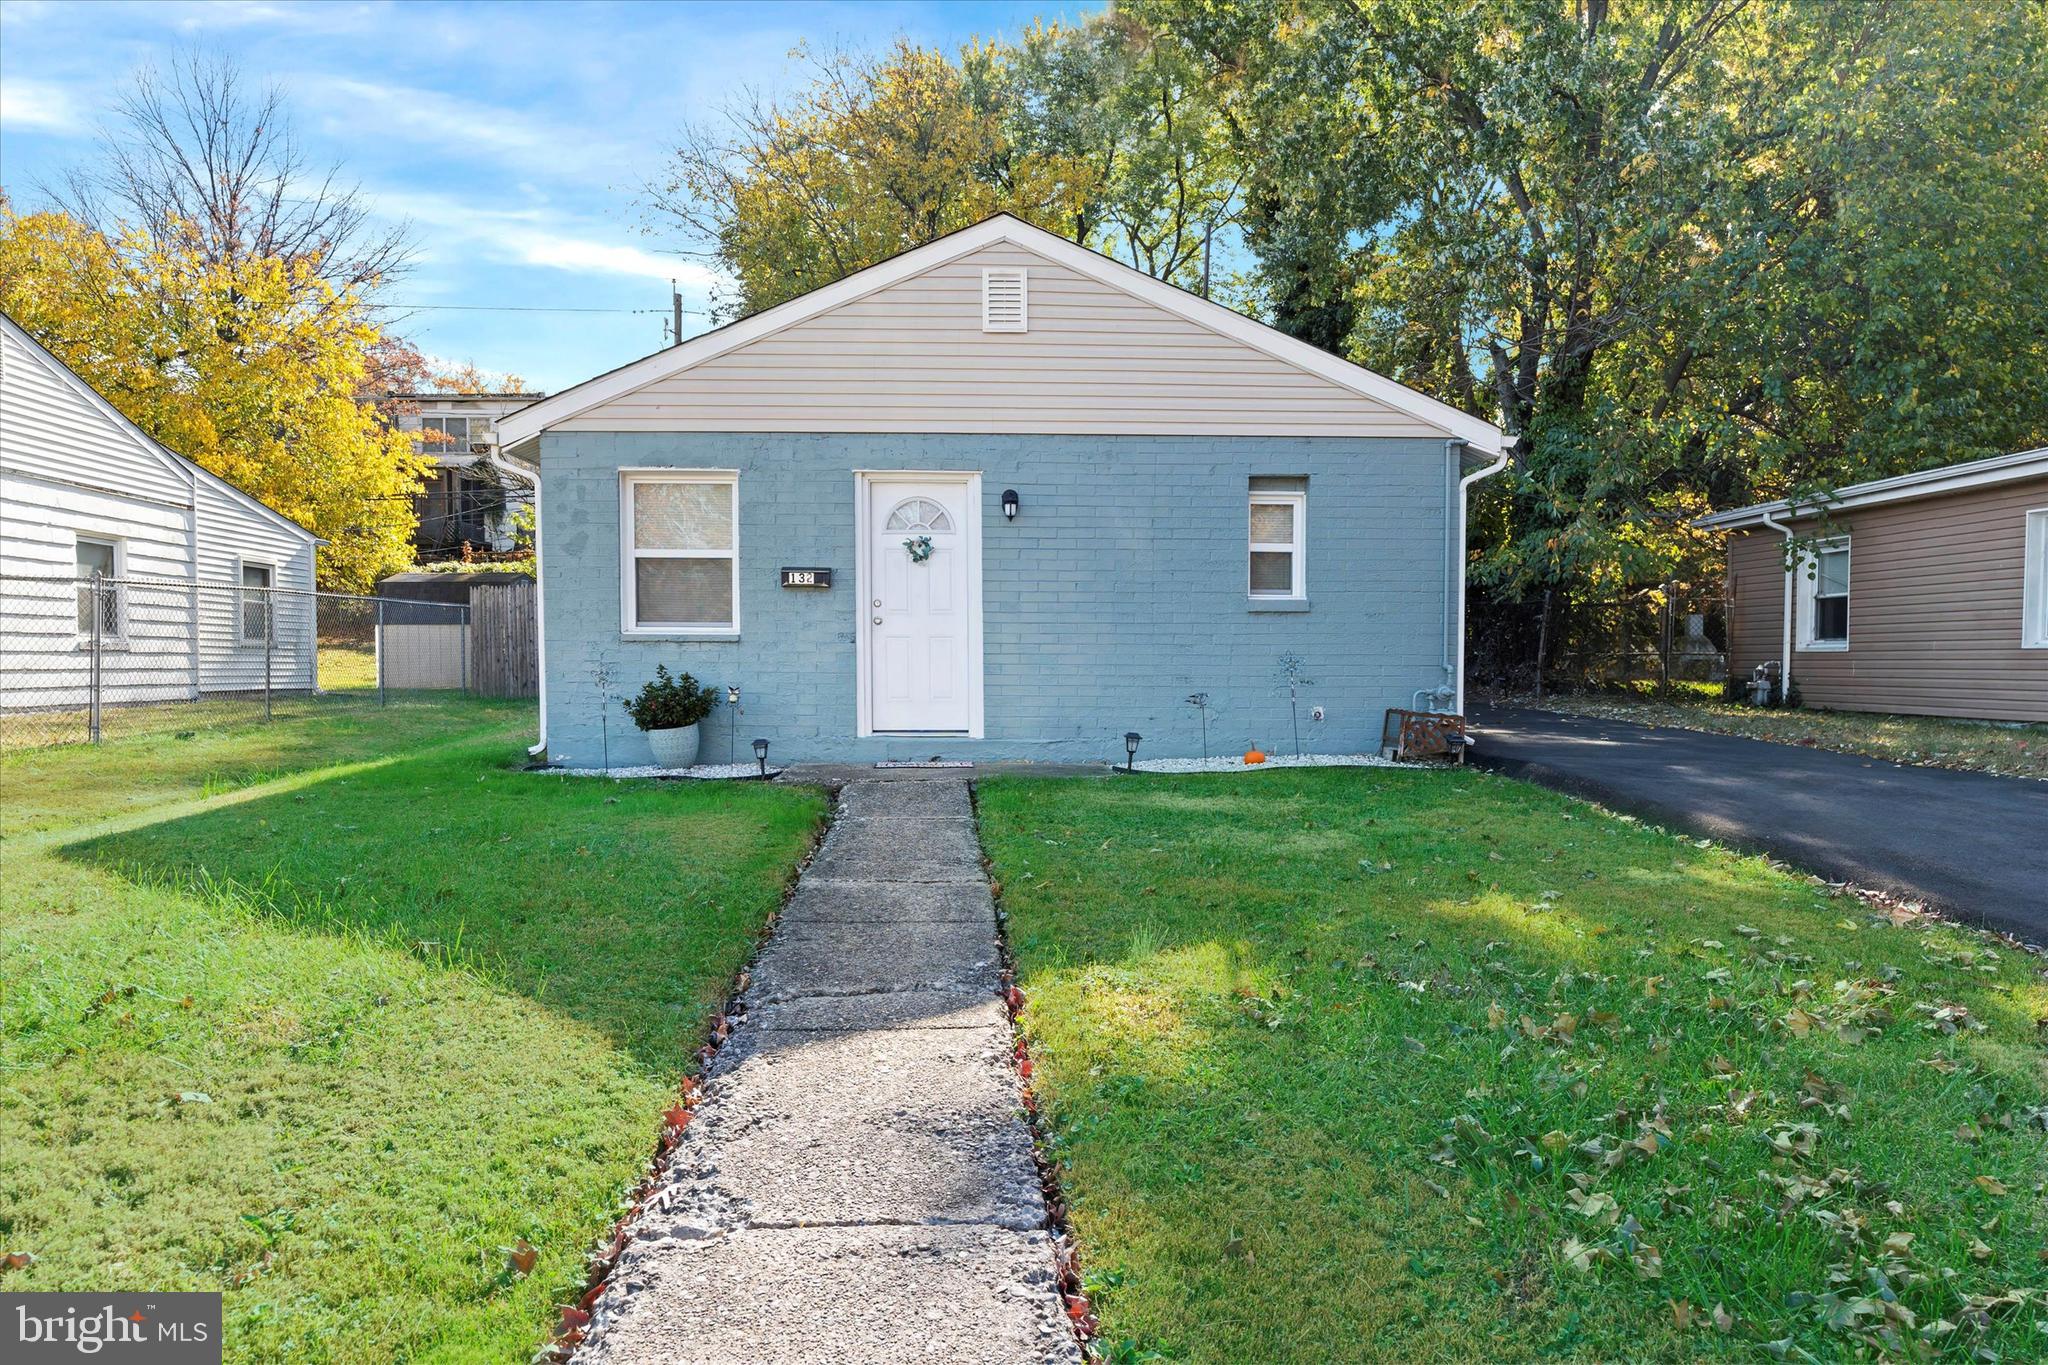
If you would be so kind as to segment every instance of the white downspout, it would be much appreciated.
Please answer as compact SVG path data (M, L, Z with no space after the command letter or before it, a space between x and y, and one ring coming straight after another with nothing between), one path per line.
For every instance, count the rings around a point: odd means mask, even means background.
M1780 533L1785 539L1781 664L1779 699L1782 704L1788 704L1791 693L1794 616L1794 564L1790 545L1795 536L1792 528L1776 520L1773 513L1764 512L1759 515L1762 524Z
M544 575L542 550L544 531L542 504L544 478L537 458L533 487L535 534L535 597L537 666L538 742L527 750L529 757L539 757L547 748L547 730L548 678L546 661Z
M1465 682L1466 588L1468 493L1471 486L1500 472L1510 461L1505 447L1493 461L1461 479L1458 486L1457 507L1457 532L1450 550L1457 566L1457 628L1454 640L1456 656L1454 711L1459 714L1465 713Z

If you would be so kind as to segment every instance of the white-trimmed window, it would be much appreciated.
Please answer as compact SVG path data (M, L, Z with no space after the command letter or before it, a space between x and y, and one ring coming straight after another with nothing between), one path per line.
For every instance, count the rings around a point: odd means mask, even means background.
M739 629L737 482L736 471L663 471L628 472L621 475L621 520L623 631L629 635L731 635Z
M239 622L239 638L244 645L264 646L270 638L272 605L270 590L274 587L274 567L268 564L244 562L239 565L237 598Z
M420 420L421 436L414 441L418 449L429 454L468 454L472 420L467 416L423 416Z
M121 576L121 546L117 540L81 536L76 538L75 571L77 579L77 632L82 639L97 634L102 641L121 639L125 615L118 581ZM106 581L95 587L94 576Z
M1305 599L1306 488L1283 491L1258 485L1287 482L1280 480L1255 480L1249 501L1248 592L1253 599Z
M1799 575L1799 647L1808 650L1846 650L1849 646L1850 579L1851 570L1850 537L1842 536L1816 542L1803 556Z
M2028 648L2048 648L2048 508L2029 510L2026 516L2022 646Z

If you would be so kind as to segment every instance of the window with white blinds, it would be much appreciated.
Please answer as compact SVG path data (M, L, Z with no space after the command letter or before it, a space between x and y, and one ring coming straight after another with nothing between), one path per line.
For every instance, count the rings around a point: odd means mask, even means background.
M727 634L738 630L736 475L730 472L680 471L622 475L622 602L625 634Z
M1306 491L1273 491L1259 488L1256 481L1249 498L1248 593L1252 598L1305 599L1305 543Z

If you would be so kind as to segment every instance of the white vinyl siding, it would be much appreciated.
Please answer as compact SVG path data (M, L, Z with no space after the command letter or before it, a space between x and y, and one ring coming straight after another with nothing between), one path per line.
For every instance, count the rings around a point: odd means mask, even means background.
M213 691L261 688L264 678L263 651L240 649L239 558L272 565L276 587L312 592L315 539L137 432L75 375L6 321L0 319L0 572L51 581L54 591L11 593L0 609L0 706L46 704L49 696L84 696L88 652L77 647L92 625L70 580L80 571L80 545L115 546L114 646L123 650L118 681L107 685L107 704L166 700ZM315 652L311 597L289 597L272 624L271 681L279 689L314 686ZM221 589L194 598L194 582Z
M622 631L627 635L733 635L739 629L739 544L737 474L731 471L622 472L620 510Z
M1444 430L1013 244L999 242L798 322L549 426L560 431L758 431L1172 434L1445 438ZM1028 331L983 331L984 271L1028 271Z
M172 457L146 453L123 426L107 417L97 401L76 378L53 367L54 362L7 330L0 333L0 466L52 480L141 500L188 506L191 494L189 473Z
M317 667L316 613L313 550L301 535L254 511L233 494L209 482L200 483L197 500L200 583L233 587L237 591L210 591L200 596L197 614L202 663L202 691L254 691L265 686L265 653L260 636L252 639L246 633L252 621L244 612L244 567L270 566L274 593L269 595L269 678L271 687L290 690L314 687Z

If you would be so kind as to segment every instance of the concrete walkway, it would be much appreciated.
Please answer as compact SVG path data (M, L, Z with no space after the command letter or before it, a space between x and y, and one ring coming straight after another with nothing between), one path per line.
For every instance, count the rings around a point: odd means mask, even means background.
M1474 712L1480 740L1471 753L1475 762L1744 848L1767 852L1814 873L1928 903L1962 921L2048 942L2048 782L1892 763L1886 760L1725 735L1526 709L1480 707Z
M594 1365L678 1365L682 1362L1079 1362L1080 1356L1057 1296L1055 1256L1013 1065L1013 1035L1000 1002L997 930L963 772L853 781L842 790L836 821L754 969L740 1022L708 1071L704 1100L639 1220L576 1359Z

